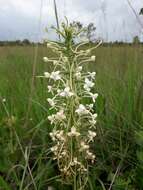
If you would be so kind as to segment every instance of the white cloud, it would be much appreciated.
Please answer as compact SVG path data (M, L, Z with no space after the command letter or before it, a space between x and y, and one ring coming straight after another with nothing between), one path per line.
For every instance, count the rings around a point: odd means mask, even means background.
M81 21L85 25L91 22L94 22L97 28L97 35L109 40L129 40L135 35L140 35L140 26L137 21L135 16L128 4L126 0L122 0L118 1L114 0L90 0L86 1L80 0L57 0L57 4L59 17L61 22L63 20L65 15L71 20L77 20ZM39 22L40 12L41 0L0 0L0 24L1 28L0 35L0 39L14 39L23 38L38 39L38 34L43 35L39 30ZM42 0L43 2L42 10L41 31L43 31L46 25L50 26L55 23L55 18L53 4L53 0ZM130 0L130 1L137 12L137 14L142 6L142 0ZM54 36L51 32L48 36Z

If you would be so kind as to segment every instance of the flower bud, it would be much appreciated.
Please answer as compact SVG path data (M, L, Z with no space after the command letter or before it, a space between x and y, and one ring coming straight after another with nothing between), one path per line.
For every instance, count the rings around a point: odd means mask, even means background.
M43 61L46 63L47 63L49 59L47 57L43 57Z
M96 57L95 56L91 56L91 61L93 61L94 62Z

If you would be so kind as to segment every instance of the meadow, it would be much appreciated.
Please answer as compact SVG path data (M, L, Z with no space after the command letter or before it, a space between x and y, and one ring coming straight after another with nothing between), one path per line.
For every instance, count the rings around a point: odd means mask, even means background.
M42 59L45 56L51 57L55 55L43 45L39 45L36 57L36 66L31 91L31 84L35 52L35 47L30 46L6 46L0 47L0 190L46 190L52 186L57 190L72 189L72 187L61 183L58 177L59 173L56 164L51 158L50 153L47 151L51 143L49 136L51 130L47 116L49 112L47 101L47 83L43 79L35 77L43 74L44 71L51 71L52 67L49 63L44 63ZM86 66L88 70L97 72L95 89L99 94L96 105L96 109L98 114L97 129L97 137L92 147L96 154L97 159L91 170L87 189L92 190L108 189L109 190L143 190L143 96L143 45L110 45L104 46L102 45L93 52L96 57L96 63L91 63Z

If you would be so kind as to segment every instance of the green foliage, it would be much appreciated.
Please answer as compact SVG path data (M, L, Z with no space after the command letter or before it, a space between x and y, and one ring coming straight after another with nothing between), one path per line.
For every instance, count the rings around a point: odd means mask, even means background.
M139 44L140 42L140 40L138 36L135 36L133 39L133 43L135 44Z
M11 190L11 189L7 183L3 178L4 177L0 176L0 188L4 190Z
M142 15L143 13L143 9L142 7L139 14Z

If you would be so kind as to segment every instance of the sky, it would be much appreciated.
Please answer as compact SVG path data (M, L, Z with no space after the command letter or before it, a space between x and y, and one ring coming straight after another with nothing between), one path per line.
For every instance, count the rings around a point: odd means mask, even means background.
M96 25L96 37L101 38L106 41L132 41L133 37L137 35L143 40L143 30L136 17L134 13L126 0L56 0L57 4L59 21L62 22L64 19L64 15L68 18L70 22L75 21L79 21L85 25L85 26L92 22ZM49 28L52 25L56 25L55 16L54 11L53 0L0 0L0 41L5 40L15 40L19 39L21 40L26 38L32 41L40 41L44 38L53 39L57 38L54 32L50 29L46 35L45 31L45 27ZM132 6L138 15L140 10L143 6L143 0L129 0ZM139 16L140 21L143 23L143 16Z

